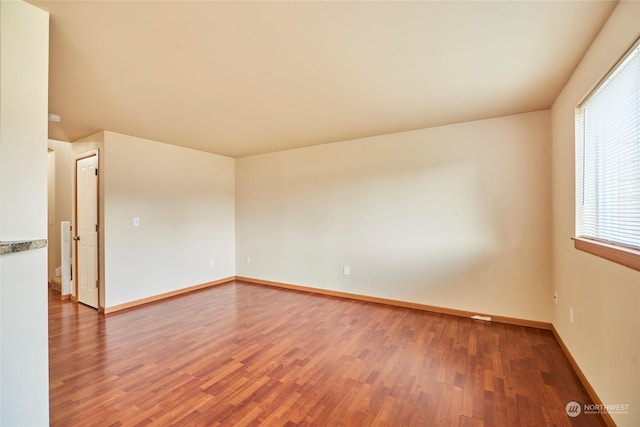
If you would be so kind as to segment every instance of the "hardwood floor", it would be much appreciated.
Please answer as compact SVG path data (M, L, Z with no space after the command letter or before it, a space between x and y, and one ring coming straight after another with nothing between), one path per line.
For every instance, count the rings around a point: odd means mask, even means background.
M570 419L564 410L568 401L591 402L550 331L479 321L409 309L234 282L104 317L91 308L59 299L59 294L50 293L49 305L50 365L50 413L52 426L131 426L135 425L228 426L260 425L275 426L596 426L605 425L600 416L583 414Z

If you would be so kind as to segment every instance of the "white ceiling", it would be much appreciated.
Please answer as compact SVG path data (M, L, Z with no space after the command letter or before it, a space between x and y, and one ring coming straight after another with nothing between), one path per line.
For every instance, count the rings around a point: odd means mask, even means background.
M62 115L62 123L50 123L49 138L72 141L104 129L234 157L549 108L616 4L612 1L434 1L426 2L374 1L342 2L80 1L30 1L51 13L50 86L49 111Z

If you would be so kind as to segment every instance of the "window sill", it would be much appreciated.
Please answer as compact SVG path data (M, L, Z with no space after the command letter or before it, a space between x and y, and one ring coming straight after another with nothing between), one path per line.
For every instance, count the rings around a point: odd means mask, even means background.
M632 249L619 247L596 241L577 237L573 237L574 243L574 247L579 250L589 253L639 271L640 271L640 252Z

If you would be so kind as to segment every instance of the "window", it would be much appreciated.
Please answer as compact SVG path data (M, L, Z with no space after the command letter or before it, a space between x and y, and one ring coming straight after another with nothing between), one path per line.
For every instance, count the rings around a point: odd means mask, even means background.
M584 250L640 270L640 41L634 46L606 77L586 98L577 108L576 116L576 248Z

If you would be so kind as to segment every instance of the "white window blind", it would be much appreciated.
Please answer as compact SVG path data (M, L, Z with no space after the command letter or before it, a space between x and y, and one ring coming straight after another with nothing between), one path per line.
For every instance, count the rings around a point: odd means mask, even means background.
M640 42L636 44L591 94L576 109L576 235L640 250Z

